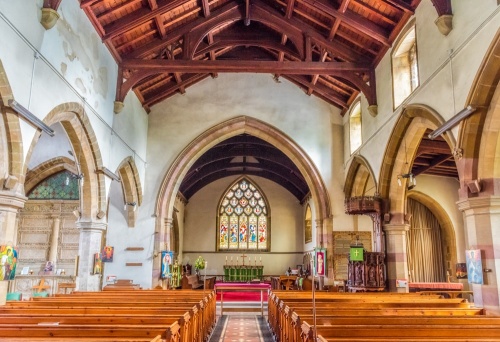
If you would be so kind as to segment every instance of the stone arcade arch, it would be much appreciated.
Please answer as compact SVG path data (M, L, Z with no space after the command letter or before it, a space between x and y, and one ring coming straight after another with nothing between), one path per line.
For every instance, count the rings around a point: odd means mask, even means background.
M405 108L395 124L385 151L379 178L378 191L381 197L388 200L386 212L390 213L390 222L384 222L384 230L386 241L387 267L387 278L390 291L402 290L395 287L396 279L408 279L408 268L406 260L406 252L407 248L406 233L409 228L408 219L406 215L406 197L408 192L406 185L407 179L403 179L403 185L399 186L397 180L398 174L407 173L411 170L411 166L415 156L422 137L427 129L435 129L444 122L443 118L436 112L428 106L413 103ZM451 133L447 132L443 136L453 152L455 146L454 139Z
M128 156L120 165L118 168L118 174L120 175L122 188L124 197L125 203L134 203L136 206L126 205L127 211L127 219L128 227L135 227L138 212L137 207L141 205L143 200L142 189L141 185L138 171L133 158Z
M457 153L459 159L457 163L458 170L461 175L458 207L463 212L466 229L466 249L481 249L484 269L496 270L500 262L500 255L497 247L500 243L497 232L500 208L500 125L499 121L500 113L500 65L498 57L500 53L500 31L497 31L492 43L483 60L470 91L466 104L477 108L475 112L461 123L458 140ZM473 284L475 304L500 314L500 275L496 272L484 273L485 285ZM480 187L472 192L467 185L477 180Z
M22 172L23 158L23 151L22 136L20 128L19 118L11 108L7 106L8 100L13 99L13 95L7 75L2 63L0 59L0 218L0 243L5 244L12 244L15 240L17 216L19 209L23 208L26 200L24 193L24 173ZM7 280L0 283L0 305L5 303L8 284Z
M357 196L374 195L377 191L377 185L374 173L368 162L364 157L360 156L354 156L351 162L348 170L344 188L345 198Z
M77 169L79 173L84 175L84 181L80 195L80 216L77 222L77 226L80 230L79 255L77 289L85 291L97 291L100 287L100 275L90 275L93 264L93 254L101 248L102 232L107 228L106 217L107 204L105 193L105 182L104 175L95 173L102 167L102 159L96 136L81 104L72 102L56 106L46 117L43 121L49 126L59 121L67 134L75 156ZM24 172L26 171L30 158L39 139L40 134L33 139L27 155Z
M311 192L312 200L318 205L314 206L318 220L316 229L320 231L320 245L327 244L327 235L331 230L331 206L328 192L319 172L309 157L300 146L278 129L262 121L246 116L239 116L221 123L207 130L191 142L177 157L165 175L158 194L155 213L156 217L156 231L161 234L156 234L155 248L163 249L168 238L166 235L171 228L164 223L171 224L176 196L183 178L195 160L217 143L233 136L245 133L256 136L272 144L288 156L296 165L304 177ZM154 265L153 275L158 273L159 263ZM153 278L153 282L158 280Z

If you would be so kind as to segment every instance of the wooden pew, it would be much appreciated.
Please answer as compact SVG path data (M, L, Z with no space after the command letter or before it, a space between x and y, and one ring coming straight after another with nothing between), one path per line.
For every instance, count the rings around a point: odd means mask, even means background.
M500 341L500 324L481 325L480 330L477 326L471 325L439 324L433 325L403 324L392 324L372 325L317 325L317 334L327 341L337 341L340 339L352 341L357 338L369 339L372 341L375 339L383 339L386 341L389 339L401 341L404 339L414 341L423 341L447 339L449 341L468 340L474 340L481 339L489 341ZM305 321L302 325L302 329L301 342L310 342L315 341L314 336L314 329Z
M57 336L67 334L64 327L70 325L79 326L79 324L88 326L81 332L93 334L92 326L96 327L97 331L102 327L113 324L125 335L127 331L126 325L132 326L136 325L151 327L154 332L160 322L163 331L160 336L170 342L185 342L202 341L206 339L215 322L215 294L211 292L204 296L201 292L197 291L196 298L185 298L190 293L180 294L182 292L154 291L144 291L132 290L133 297L124 296L124 292L117 293L107 292L103 296L103 292L85 293L80 292L74 295L63 295L49 298L45 301L35 300L31 302L22 302L26 305L9 305L0 308L0 314L8 320L8 326L20 328L22 332L32 329L35 333L27 340L31 340L42 334L38 323L44 322L52 322L56 319L64 320L64 324L59 321L57 327L49 326L50 329L58 329L63 326L62 330L57 330ZM6 324L0 324L0 337L12 332L11 328L7 329ZM153 339L145 336L130 336L130 341L136 338L141 341L149 341ZM104 340L109 337L123 339L117 333L111 336L105 335L98 337ZM184 306L184 313L176 311L179 306ZM127 320L123 317L118 317L119 314L123 315L127 314L131 319ZM176 306L168 308L165 303L172 303ZM137 317L138 312L150 317ZM26 325L14 324L16 319ZM85 317L75 317L75 315L85 315ZM27 323L38 326L33 328ZM81 334L74 338L83 338ZM205 314L202 318L200 312ZM172 297L173 301L166 298Z
M426 296L407 294L350 294L334 293L326 294L316 292L315 305L318 341L425 341L500 341L500 317L484 316L484 310L472 307L466 300L439 298L434 294ZM269 324L279 342L314 342L312 307L312 294L307 294L273 291L269 299Z

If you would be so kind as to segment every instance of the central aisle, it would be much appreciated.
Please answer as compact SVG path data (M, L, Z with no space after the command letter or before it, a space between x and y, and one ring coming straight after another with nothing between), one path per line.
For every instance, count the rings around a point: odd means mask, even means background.
M273 342L274 340L267 324L266 318L260 315L238 314L234 314L230 315L226 315L219 317L216 327L211 337L209 342Z

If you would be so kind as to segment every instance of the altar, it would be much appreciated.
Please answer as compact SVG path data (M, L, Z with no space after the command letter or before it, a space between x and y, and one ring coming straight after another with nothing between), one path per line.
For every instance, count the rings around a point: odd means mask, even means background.
M224 282L248 282L257 279L261 282L263 279L263 265L224 265Z

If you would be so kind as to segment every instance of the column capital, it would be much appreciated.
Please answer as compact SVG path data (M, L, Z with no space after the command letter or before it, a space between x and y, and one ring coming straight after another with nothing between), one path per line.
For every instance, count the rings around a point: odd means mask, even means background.
M464 212L469 211L483 211L487 208L487 212L491 213L496 212L500 213L500 196L488 196L484 197L476 197L470 198L456 202L459 210Z
M107 228L107 223L98 222L92 221L79 221L77 222L76 223L76 227L79 229L84 230L88 230L105 231Z
M408 224L386 224L382 227L387 236L388 235L401 235L406 233L410 229L410 225Z
M19 193L8 191L0 191L0 208L5 209L3 210L8 209L16 211L20 209L24 208L25 203L28 199L27 197Z

